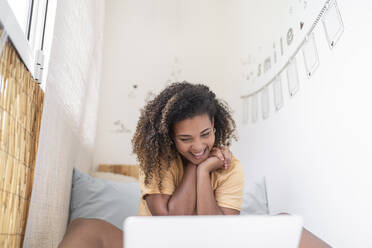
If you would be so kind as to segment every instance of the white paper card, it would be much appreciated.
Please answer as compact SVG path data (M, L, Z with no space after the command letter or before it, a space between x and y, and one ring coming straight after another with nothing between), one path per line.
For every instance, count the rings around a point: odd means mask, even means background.
M274 100L275 110L278 111L282 108L283 104L283 97L282 86L281 77L279 74L278 78L277 76L273 82L273 90Z
M289 64L288 64L286 72L287 72L287 77L289 93L292 98L298 91L299 89L299 79L298 75L296 58L293 58Z
M319 58L315 40L314 33L310 33L312 34L308 37L308 39L304 44L302 48L302 50L306 72L309 79L314 73L318 67L319 65Z
M342 34L344 30L344 27L339 9L336 1L333 1L329 6L322 19L322 21L325 32L330 49L331 49L335 46Z
M268 86L265 86L261 91L261 105L262 117L263 119L267 119L269 116L269 90Z

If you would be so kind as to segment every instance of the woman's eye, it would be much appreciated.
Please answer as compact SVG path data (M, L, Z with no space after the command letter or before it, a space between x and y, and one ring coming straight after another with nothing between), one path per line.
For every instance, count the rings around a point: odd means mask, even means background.
M180 139L181 141L186 142L190 141L190 139Z
M210 132L202 134L202 137L206 137L209 136Z

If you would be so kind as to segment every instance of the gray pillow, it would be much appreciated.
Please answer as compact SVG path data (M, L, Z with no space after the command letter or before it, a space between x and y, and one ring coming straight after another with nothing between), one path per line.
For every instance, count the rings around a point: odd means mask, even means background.
M243 201L242 208L240 214L243 215L268 215L269 213L268 201L267 197L266 184L265 177L258 177L254 178L245 178L244 188L243 195Z
M127 217L137 215L141 196L138 182L128 182L126 183L94 178L74 168L72 180L72 186L70 208L70 222L77 218L92 218L104 220L112 224L121 229L124 221Z

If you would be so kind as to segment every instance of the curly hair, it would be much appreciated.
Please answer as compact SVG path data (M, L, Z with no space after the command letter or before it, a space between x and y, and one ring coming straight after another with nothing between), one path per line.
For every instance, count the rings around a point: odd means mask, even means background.
M144 183L148 185L153 178L156 178L159 190L161 191L162 185L163 171L170 169L170 162L176 159L178 152L172 138L174 124L180 121L202 114L208 114L210 119L214 119L215 135L214 147L227 146L231 144L232 139L237 139L235 132L235 123L232 117L231 112L226 103L216 98L215 94L207 86L199 84L192 84L185 81L180 83L174 83L167 87L141 110L140 118L137 124L136 131L132 139L132 145L133 153L137 154L137 159L145 175Z

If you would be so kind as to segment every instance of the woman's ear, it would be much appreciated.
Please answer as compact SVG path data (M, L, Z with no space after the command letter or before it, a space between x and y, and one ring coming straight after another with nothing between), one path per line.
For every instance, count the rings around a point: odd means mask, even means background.
M214 127L214 117L212 117L211 122L211 127L213 131L213 133L216 133L216 129Z
M171 141L174 145L175 143L175 135L173 131L171 135L170 134Z

